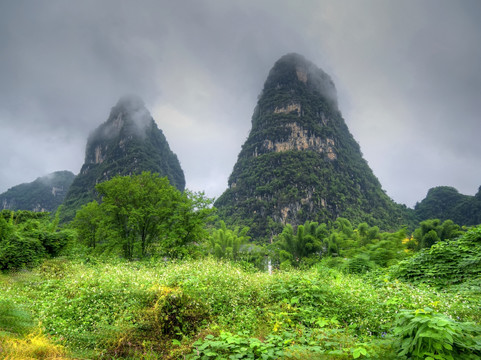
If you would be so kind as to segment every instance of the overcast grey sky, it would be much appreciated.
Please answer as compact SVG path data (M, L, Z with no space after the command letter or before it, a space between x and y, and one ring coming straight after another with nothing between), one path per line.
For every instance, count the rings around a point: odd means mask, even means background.
M298 52L330 74L337 87L341 112L371 167L386 191L395 201L411 206L424 198L429 188L440 185L454 186L462 193L475 194L481 182L481 0L403 0L314 1L256 0L228 1L221 0L161 1L84 0L80 1L52 0L2 0L0 5L0 140L2 151L0 170L0 193L15 185L58 170L70 170L77 174L82 164L88 134L107 119L111 108L122 95L134 93L141 96L184 168L188 189L205 191L209 197L217 197L227 188L227 179L250 129L252 113L268 72L278 58L289 52Z

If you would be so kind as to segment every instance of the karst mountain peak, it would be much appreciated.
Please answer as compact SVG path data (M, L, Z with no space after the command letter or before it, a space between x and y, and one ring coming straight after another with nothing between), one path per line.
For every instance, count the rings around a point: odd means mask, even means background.
M79 174L72 184L65 200L65 219L73 218L75 210L95 197L95 185L103 181L108 180L117 175L128 175L139 174L143 171L158 173L162 176L167 176L171 184L182 191L185 186L185 177L177 156L172 152L162 131L158 127L141 98L135 95L122 96L111 110L108 119L90 134L86 145L85 160Z
M337 93L336 88L330 76L321 69L301 55L297 53L290 53L281 57L274 65L270 71L265 82L263 91L273 88L278 89L285 87L292 88L296 83L300 83L304 84L306 88L316 92L332 105L337 110Z
M228 181L228 188L216 202L220 214L234 224L251 226L251 235L267 238L287 223L298 225L307 220L326 222L341 216L346 217L355 222L366 222L386 228L396 227L406 221L406 213L386 195L377 179L362 156L359 146L349 131L338 108L335 86L329 75L299 54L291 53L280 58L269 72L252 117L252 128L238 156L238 160Z

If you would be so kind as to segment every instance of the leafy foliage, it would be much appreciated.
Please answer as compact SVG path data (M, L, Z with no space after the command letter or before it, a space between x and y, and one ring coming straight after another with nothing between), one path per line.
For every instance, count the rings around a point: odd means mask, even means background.
M61 230L57 229L56 220L50 221L49 213L36 213L28 211L19 211L15 212L8 210L3 210L0 214L0 270L6 270L19 269L36 265L45 258L58 256L67 243L73 239L75 235L71 231L63 229Z
M220 221L220 229L214 229L211 235L208 239L207 246L207 251L219 259L230 259L235 261L240 259L240 252L242 251L242 247L248 243L250 237L246 235L249 229L248 227L244 227L241 231L238 226L232 230L228 229L224 221Z
M386 267L395 263L405 257L407 249L403 242L407 236L404 228L394 233L380 232L377 226L371 227L366 223L360 223L357 228L353 227L350 221L344 218L339 218L327 225L309 221L297 227L295 234L292 225L287 225L272 246L275 260L283 265L308 266L325 259L325 263L329 261L332 263L337 261L339 265L343 264L343 269L348 272L357 273L363 273L378 267Z
M291 225L287 225L279 236L278 242L280 262L284 264L288 263L297 266L303 258L314 256L320 257L325 248L323 240L324 240L327 234L327 230L326 225L308 221L303 225L298 225L296 235Z
M481 327L471 323L459 323L442 314L437 313L430 308L425 308L412 311L404 311L400 312L396 320L394 331L395 335L399 336L399 356L407 356L411 359L422 359L431 360L438 359L443 360L466 359L475 359L481 357Z
M440 241L451 239L454 239L463 234L464 233L460 230L460 226L456 224L451 220L447 220L442 223L437 219L431 219L420 222L420 227L415 230L413 234L413 240L417 249L430 248L434 244Z
M124 257L131 260L135 257L144 257L149 253L160 253L174 257L181 257L186 255L188 245L203 240L206 235L205 225L213 211L209 206L210 202L201 194L192 193L187 191L182 193L171 185L166 177L162 178L155 174L144 172L139 175L117 177L97 185L97 190L102 197L102 201L99 205L96 201L88 204L78 211L72 225L79 231L79 239L92 248L96 248L98 243L101 247L99 251L107 249L120 248Z
M481 226L471 228L471 229L458 239L441 241L434 244L431 248L422 250L411 257L401 262L390 270L392 276L405 280L413 282L423 282L439 286L443 286L453 284L459 284L473 280L479 279L481 272Z
M399 309L414 310L436 304L437 311L463 322L480 320L479 299L460 294L436 291L376 277L377 282L357 275L345 274L321 266L308 270L292 270L272 273L246 272L237 264L211 259L175 263L149 262L71 262L60 277L56 267L48 266L31 272L0 278L0 291L14 303L28 309L33 322L41 321L47 335L54 341L60 340L74 352L74 358L96 358L100 357L154 359L182 358L188 354L210 358L226 358L230 356L264 358L279 356L296 359L309 358L350 358L397 359L394 345L399 335L392 333Z

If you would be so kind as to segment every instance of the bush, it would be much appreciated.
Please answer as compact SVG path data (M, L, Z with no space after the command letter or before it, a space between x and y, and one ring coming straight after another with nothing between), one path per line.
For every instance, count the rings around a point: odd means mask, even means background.
M109 353L117 356L138 358L143 354L149 353L161 355L173 342L180 344L180 340L184 337L194 335L201 325L205 325L209 317L206 306L199 301L194 299L187 295L178 287L155 286L152 290L154 290L154 299L152 304L148 307L140 311L139 318L135 326L122 333L109 345Z
M58 258L59 259L53 259L45 260L42 264L39 269L40 273L47 278L63 278L68 271L68 263L66 259L62 259Z
M410 258L401 262L390 270L391 275L398 278L412 282L423 282L436 286L443 287L448 285L459 284L479 278L481 274L481 225L471 229L458 239L437 242L431 248L422 250Z
M471 323L462 323L456 322L444 315L435 312L430 308L418 309L420 310L410 311L404 310L399 313L395 323L394 334L400 337L399 342L399 356L407 356L411 359L428 360L432 360L437 359L441 360L466 359L478 359L481 355L481 328Z
M143 327L155 333L164 335L170 338L180 337L183 335L188 335L196 331L208 318L208 314L206 306L199 301L193 299L187 295L178 287L170 287L160 286L155 289L156 299L153 305L144 312L144 316Z
M365 254L359 254L354 257L353 258L348 260L344 265L344 270L349 273L360 274L367 272L375 268L375 263L369 259L369 256Z
M28 266L32 266L38 263L45 255L44 247L38 239L28 238L24 238L14 233L7 238L1 241L0 242L0 270L6 270L19 269Z

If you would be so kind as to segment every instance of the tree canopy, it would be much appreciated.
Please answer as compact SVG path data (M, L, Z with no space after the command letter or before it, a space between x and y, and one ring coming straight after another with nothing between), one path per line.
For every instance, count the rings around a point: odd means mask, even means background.
M204 197L203 193L181 192L171 185L166 177L160 177L157 173L143 172L139 175L127 176L117 176L110 180L97 185L96 189L101 197L100 204L94 201L84 206L77 212L73 225L78 231L79 237L88 247L96 248L100 244L102 249L120 248L124 257L128 259L145 256L152 253L162 253L169 256L179 257L186 253L186 246L200 241L206 236L205 225L213 211L210 200Z

